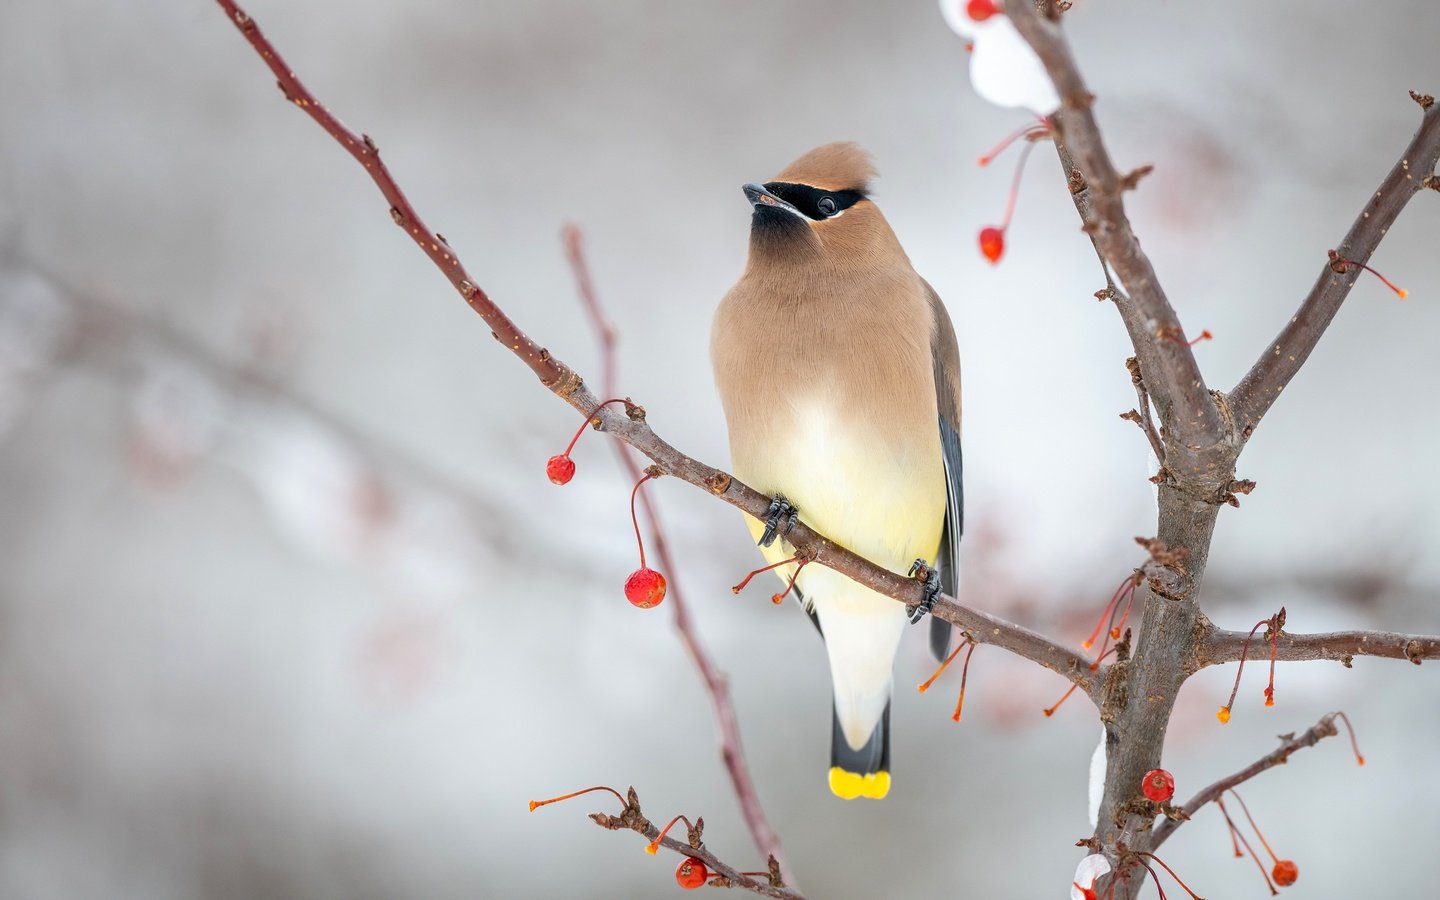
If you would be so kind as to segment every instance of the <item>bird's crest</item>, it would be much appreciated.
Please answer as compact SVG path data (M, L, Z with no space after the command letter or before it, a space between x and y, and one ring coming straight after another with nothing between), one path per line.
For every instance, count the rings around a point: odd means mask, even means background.
M865 194L876 173L870 154L853 142L836 142L813 149L793 162L773 180L781 182L808 185L825 190L834 191L854 190Z

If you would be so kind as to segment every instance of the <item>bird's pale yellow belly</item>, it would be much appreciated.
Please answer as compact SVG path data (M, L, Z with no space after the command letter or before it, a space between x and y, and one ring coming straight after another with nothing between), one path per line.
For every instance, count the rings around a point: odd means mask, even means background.
M734 468L741 480L765 493L781 493L797 507L802 520L830 538L893 571L905 572L917 557L933 561L939 548L947 491L937 427L930 440L888 433L877 423L873 427L823 399L797 401L764 441L735 448ZM877 599L899 611L899 605L890 599L863 596L871 592L855 587L821 599L834 610L858 607L871 612ZM778 562L794 552L777 543L764 550L767 562ZM799 583L803 591L808 580L821 574L808 567ZM758 538L764 524L751 519L750 530Z

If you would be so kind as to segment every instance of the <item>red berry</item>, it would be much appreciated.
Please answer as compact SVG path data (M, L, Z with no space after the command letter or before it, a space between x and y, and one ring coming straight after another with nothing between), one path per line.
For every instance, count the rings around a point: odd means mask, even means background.
M994 0L969 0L966 6L966 11L971 19L978 22L984 21L1000 12Z
M1272 874L1275 883L1281 886L1289 886L1294 884L1298 878L1298 867L1293 860L1278 860L1275 865Z
M625 582L624 591L629 602L638 608L647 609L657 606L663 601L666 591L666 580L658 571L643 567L632 572Z
M566 455L562 454L550 457L546 466L546 474L551 482L557 485L567 484L573 477L576 467L572 459Z
M1142 792L1150 800L1156 802L1165 802L1174 797L1175 784L1173 775L1166 770L1157 768L1146 773L1142 780Z
M1004 251L1004 234L1003 230L992 226L982 229L979 234L979 243L982 254L992 263L998 263Z
M703 861L695 857L687 857L678 866L675 875L677 883L684 889L694 889L704 886L708 879L709 874Z

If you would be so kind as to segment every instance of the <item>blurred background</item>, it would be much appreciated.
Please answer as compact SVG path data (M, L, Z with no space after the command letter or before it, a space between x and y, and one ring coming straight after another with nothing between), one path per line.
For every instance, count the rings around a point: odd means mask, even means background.
M0 9L0 896L20 898L664 897L674 894L674 857L649 858L637 837L600 832L583 814L615 807L601 794L527 814L525 802L599 783L636 786L651 818L703 814L708 846L732 863L760 865L721 765L708 699L672 628L672 604L646 613L626 604L620 586L635 563L625 478L602 436L581 438L576 480L557 490L543 472L579 423L540 388L393 225L369 180L313 123L282 102L271 77L214 3L8 0ZM522 327L593 379L599 359L557 237L566 221L583 228L599 290L621 335L620 391L642 401L659 433L703 461L726 464L726 437L706 358L710 313L744 263L749 210L739 190L821 142L854 138L874 152L882 175L876 196L913 260L950 306L965 362L967 514L963 600L1079 644L1155 524L1142 435L1116 415L1134 406L1120 321L1091 295L1104 283L1049 152L1034 153L1001 265L982 260L974 236L1002 218L1014 156L983 170L975 158L1028 116L986 105L969 90L965 47L930 3L255 0L247 7L321 100L376 141L417 207ZM1216 335L1196 351L1212 386L1229 389L1284 322L1419 121L1406 89L1440 93L1440 22L1420 0L1364 8L1338 1L1191 4L1082 0L1065 20L1119 165L1156 164L1129 208L1188 330ZM988 646L975 653L963 724L949 721L957 672L924 697L909 689L933 669L917 632L896 661L894 791L885 803L842 803L827 793L829 685L822 647L798 609L772 607L766 583L736 598L727 588L758 560L737 513L676 480L652 484L701 633L729 677L760 797L803 887L811 897L1065 897L1087 824L1086 769L1099 729L1084 698L1044 718L1065 682ZM1258 490L1222 516L1202 603L1219 625L1246 629L1284 603L1293 632L1353 627L1440 632L1440 471L1435 467L1440 197L1420 195L1371 262L1411 292L1404 303L1367 276L1241 461ZM1358 770L1341 739L1304 752L1244 792L1271 844L1300 865L1297 897L1430 895L1436 875L1440 666L1281 664L1275 708L1262 707L1263 665L1247 675L1231 725L1216 724L1234 667L1206 671L1185 686L1165 751L1181 797L1253 760L1333 708L1351 712L1370 764ZM1206 897L1266 897L1252 862L1233 859L1222 820L1209 808L1164 847L1168 862Z

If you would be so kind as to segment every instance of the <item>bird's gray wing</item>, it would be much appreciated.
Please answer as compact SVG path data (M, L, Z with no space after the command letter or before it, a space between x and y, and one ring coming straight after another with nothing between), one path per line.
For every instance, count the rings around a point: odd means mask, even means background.
M922 281L927 292L934 323L931 345L937 398L939 434L942 448L947 487L946 515L939 552L935 564L940 571L942 591L953 597L957 594L959 569L959 545L963 531L963 471L960 435L961 417L961 384L958 345L954 329L945 307L932 287ZM947 654L952 629L948 622L931 617L931 648L937 659L943 659Z

